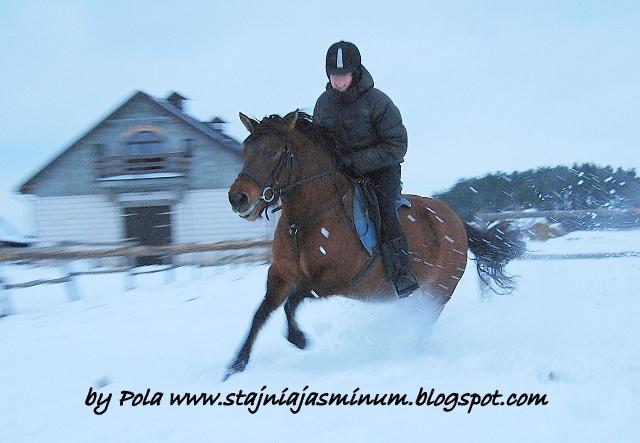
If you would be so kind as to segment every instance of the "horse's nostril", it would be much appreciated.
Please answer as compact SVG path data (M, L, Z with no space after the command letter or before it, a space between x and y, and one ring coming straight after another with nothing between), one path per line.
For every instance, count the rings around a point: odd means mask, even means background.
M237 192L229 198L233 208L242 208L247 205L249 200L248 195L242 192Z

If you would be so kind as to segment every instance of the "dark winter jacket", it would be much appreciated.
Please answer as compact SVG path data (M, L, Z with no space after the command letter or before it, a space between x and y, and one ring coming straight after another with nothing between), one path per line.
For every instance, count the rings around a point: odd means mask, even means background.
M335 132L348 150L344 154L359 172L364 173L401 163L407 150L407 133L402 121L400 112L389 97L374 87L374 82L369 72L362 66L361 71L350 87L343 94L332 88L330 83L327 84L326 90L318 99L314 109L313 117L317 123Z

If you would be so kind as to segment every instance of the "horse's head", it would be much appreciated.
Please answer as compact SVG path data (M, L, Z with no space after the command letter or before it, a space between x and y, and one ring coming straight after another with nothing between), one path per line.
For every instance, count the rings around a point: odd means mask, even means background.
M268 117L259 122L240 113L240 119L250 134L243 144L244 167L229 190L229 200L234 211L242 217L252 221L257 219L266 208L277 201L280 188L286 185L291 178L292 169L291 134L298 118L298 112L294 111L284 117L274 116Z

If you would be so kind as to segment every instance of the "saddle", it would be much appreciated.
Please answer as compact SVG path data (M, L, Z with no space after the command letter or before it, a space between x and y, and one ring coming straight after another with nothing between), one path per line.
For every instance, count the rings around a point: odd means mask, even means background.
M376 194L371 185L367 182L363 180L353 181L354 187L353 212L353 222L355 230L362 244L369 256L373 256L380 242L380 238L381 224ZM404 207L411 208L411 203L405 198L399 195L395 200L396 215L400 207Z

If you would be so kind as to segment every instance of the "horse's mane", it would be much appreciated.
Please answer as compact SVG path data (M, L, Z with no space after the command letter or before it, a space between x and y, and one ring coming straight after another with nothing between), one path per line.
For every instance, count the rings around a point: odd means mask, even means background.
M301 111L297 111L298 115L295 126L295 129L301 132L310 138L316 144L327 149L330 154L334 155L341 150L341 145L335 133L327 128L316 123L311 115ZM262 135L284 132L284 118L276 113L263 118L255 128L249 138Z

